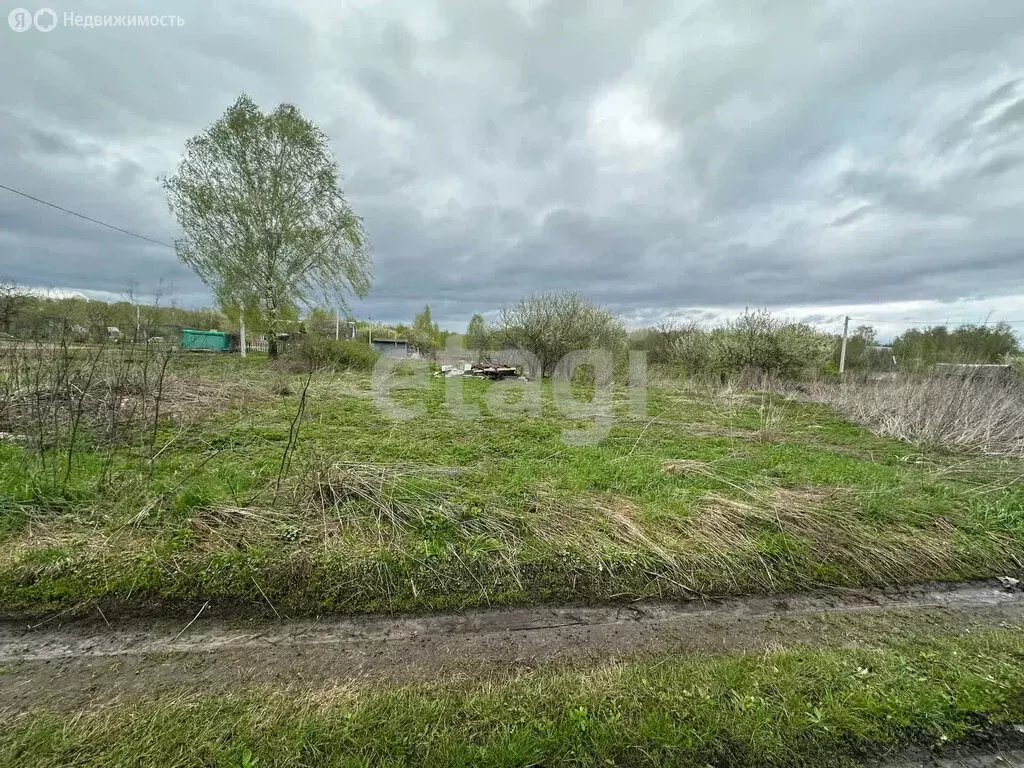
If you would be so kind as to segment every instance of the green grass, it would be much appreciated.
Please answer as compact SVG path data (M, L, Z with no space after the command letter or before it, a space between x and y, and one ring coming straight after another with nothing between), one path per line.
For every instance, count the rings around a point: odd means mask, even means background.
M956 637L922 635L895 642L886 648L792 649L760 654L654 658L587 669L544 669L483 682L442 682L404 687L370 686L290 691L255 689L213 698L191 694L121 702L110 707L67 713L37 710L8 719L0 735L0 762L6 765L63 766L69 765L252 766L330 765L521 766L663 765L696 766L825 766L854 764L865 755L880 755L908 744L930 747L956 741L983 729L1024 719L1024 665L1019 626Z
M152 450L143 438L113 448L86 432L79 442L66 483L63 453L38 456L20 444L0 441L0 611L16 613L63 609L93 600L127 608L137 602L210 600L299 611L357 611L435 608L532 601L790 590L826 585L887 584L1017 573L1024 551L1023 462L947 455L875 436L823 407L766 395L696 389L670 379L651 380L646 415L629 415L625 391L617 390L612 429L596 445L567 445L562 434L587 422L558 414L550 384L540 387L541 414L504 418L490 412L498 394L487 381L431 379L425 388L396 391L394 399L421 412L407 421L392 421L372 402L368 374L315 375L310 388L297 440L279 484L278 477L305 378L269 369L266 361L185 355L172 361L174 374L201 376L218 396L160 424ZM464 386L463 400L482 409L478 419L455 419L445 407L445 386ZM687 471L664 472L664 461L688 460ZM147 455L158 453L150 476ZM231 398L244 390L244 406Z

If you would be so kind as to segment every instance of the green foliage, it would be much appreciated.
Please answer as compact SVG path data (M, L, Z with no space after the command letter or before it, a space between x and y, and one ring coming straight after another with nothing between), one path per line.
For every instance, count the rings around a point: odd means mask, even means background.
M729 322L724 332L717 334L715 348L716 367L722 371L736 372L751 369L784 376L795 376L804 371L818 371L823 369L831 354L835 343L834 338L824 334L805 324L787 323L777 320L765 309L749 312Z
M166 335L178 327L205 330L222 330L228 327L228 318L221 312L211 309L187 309L171 305L136 304L128 301L110 302L73 297L60 298L35 295L30 302L20 305L16 314L11 318L8 333L19 338L52 339L63 338L79 342L101 342L109 339L108 327L118 328L121 338L133 338L138 321L144 338L157 335Z
M313 307L309 312L304 320L304 324L307 332L313 334L326 337L334 337L337 330L341 339L346 339L350 330L347 321L338 322L338 318L334 312L317 307Z
M810 372L827 374L838 368L841 344L838 337L820 332L805 324L783 322L772 317L766 310L748 312L728 322L724 328L704 329L693 323L681 326L669 323L634 334L631 340L634 347L648 351L651 362L680 366L688 375L706 373L735 375L747 368L790 377ZM1022 350L1009 325L964 325L951 332L944 326L910 330L895 339L891 349L878 349L877 331L869 325L858 326L847 339L846 368L850 370L892 369L894 355L900 367L909 369L927 367L939 362L998 363L1010 360Z
M258 302L251 300L247 301L245 305L228 299L220 300L221 309L228 322L227 328L238 328L243 319L251 340L253 334L262 333L269 333L266 323ZM291 303L286 303L279 310L277 320L279 333L301 331L301 322L299 318L299 308Z
M312 304L319 296L335 305L344 304L345 294L365 295L370 285L370 263L366 235L361 220L352 212L339 186L339 171L322 131L303 117L296 107L286 104L265 115L248 96L243 95L207 130L188 141L185 156L174 175L163 180L170 207L185 235L175 243L179 258L204 280L223 306L238 305L257 308L268 339L271 358L277 355L277 335L285 308Z
M862 325L855 328L853 332L848 336L846 349L845 364L845 370L887 370L892 369L891 350L878 350L877 333L872 326ZM834 365L837 375L841 354L841 343L835 345L831 361Z
M646 351L650 363L669 364L678 366L688 373L693 373L710 371L712 367L712 348L708 332L695 322L689 322L682 325L669 321L631 334L630 345L634 349Z
M445 335L440 330L436 322L432 322L430 307L426 305L423 311L415 316L409 335L409 341L425 356L433 356L444 344Z
M989 364L1000 363L1007 357L1021 353L1018 340L1008 324L1001 323L993 325L963 325L951 331L945 326L936 326L923 329L911 329L894 339L892 346L900 366L904 368L926 367L939 363L972 363Z
M567 291L559 293L538 293L502 308L498 333L499 341L533 354L544 376L554 375L557 364L570 352L592 349L606 350L614 355L625 347L627 334L621 321L608 310L590 302L578 293Z
M468 349L476 351L479 358L491 347L491 335L481 314L474 314L467 327L465 338L465 343Z
M775 318L767 310L756 310L730 320L724 328L704 329L694 323L679 326L672 323L664 323L635 336L636 346L649 352L651 362L679 366L687 375L737 375L749 369L777 375L793 377L809 372L820 373L824 371L837 343L835 336L822 333L805 324L783 322Z
M357 341L316 336L307 336L298 347L287 352L289 359L300 362L299 369L320 371L349 369L367 371L372 369L379 356L374 350L367 345Z

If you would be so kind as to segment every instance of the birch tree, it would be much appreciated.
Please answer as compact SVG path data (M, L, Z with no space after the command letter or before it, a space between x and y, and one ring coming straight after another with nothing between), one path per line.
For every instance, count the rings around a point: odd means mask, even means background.
M369 248L363 224L349 206L340 187L338 167L322 131L290 104L282 104L269 114L262 113L252 99L243 94L213 125L187 142L185 154L175 174L162 180L170 206L184 234L175 243L178 258L198 274L221 304L254 308L267 335L270 357L277 357L282 314L287 308L315 305L319 300L334 306L347 307L346 296L365 296L371 283Z

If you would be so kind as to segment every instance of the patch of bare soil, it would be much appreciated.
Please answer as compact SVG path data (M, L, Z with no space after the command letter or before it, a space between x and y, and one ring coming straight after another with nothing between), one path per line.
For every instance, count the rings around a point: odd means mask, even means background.
M1024 768L1024 729L1021 725L997 727L970 737L959 743L948 744L936 751L921 748L905 750L897 757L875 760L867 763L867 768Z
M1024 592L1008 592L996 582L925 586L897 591L739 598L681 603L637 603L620 606L521 607L414 616L333 618L329 620L234 621L207 614L150 619L79 620L62 624L56 619L35 628L12 622L0 622L0 700L7 709L20 710L39 704L63 709L105 704L134 695L156 695L169 691L225 692L262 683L291 689L334 682L365 683L500 677L545 663L585 664L653 653L761 651L799 643L841 645L871 642L881 636L870 622L885 622L881 637L926 624L930 630L966 631L1024 619Z
M1024 768L1024 749L1010 749L978 754L971 754L952 757L932 756L913 758L903 761L878 764L878 768Z

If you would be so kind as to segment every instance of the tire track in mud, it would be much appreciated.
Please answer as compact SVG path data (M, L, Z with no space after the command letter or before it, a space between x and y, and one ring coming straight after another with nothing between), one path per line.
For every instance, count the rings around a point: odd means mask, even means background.
M509 607L423 615L362 616L270 621L262 619L243 622L210 615L152 619L94 620L59 624L54 620L33 629L12 621L0 622L0 700L17 710L43 701L71 707L137 694L152 694L171 689L215 693L258 684L289 687L343 683L406 682L447 678L477 678L552 662L590 663L649 653L757 651L802 643L837 645L859 642L848 621L874 617L889 620L895 629L922 619L951 632L1024 620L1024 592L1004 590L997 581L931 585L896 590L726 598L673 603L639 602L626 605Z

